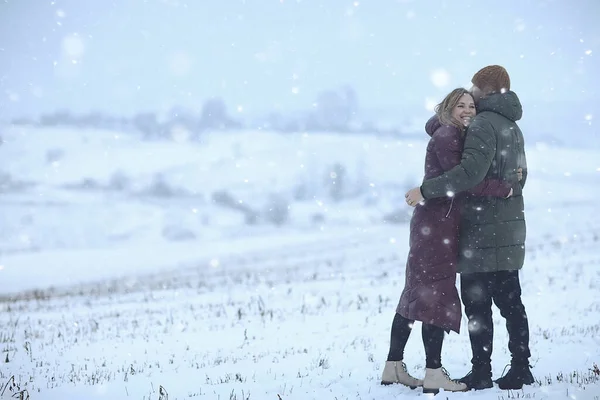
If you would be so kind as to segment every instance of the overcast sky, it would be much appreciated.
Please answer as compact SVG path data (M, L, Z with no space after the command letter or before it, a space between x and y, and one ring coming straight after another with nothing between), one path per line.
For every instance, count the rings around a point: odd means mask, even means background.
M393 108L435 100L454 87L468 85L472 74L487 64L502 64L509 70L514 89L524 101L579 99L597 104L600 99L600 0L512 0L508 1L458 0L356 0L187 0L0 0L0 116L33 115L64 107L79 112L98 110L129 114L142 110L162 110L176 104L197 108L209 96L222 96L231 109L239 108L247 113L260 113L275 108L288 110L308 108L320 90L350 83L356 90L363 108Z

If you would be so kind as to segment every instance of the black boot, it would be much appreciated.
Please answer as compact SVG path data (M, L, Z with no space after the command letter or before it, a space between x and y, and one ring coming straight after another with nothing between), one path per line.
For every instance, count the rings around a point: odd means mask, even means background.
M500 389L506 390L511 389L511 390L522 389L523 385L532 385L535 381L528 364L524 364L519 365L513 364L505 375L495 381Z
M466 384L469 390L473 389L476 390L481 390L491 388L493 387L493 383L491 377L491 366L473 366L472 370L468 374L462 378L458 379L458 381Z

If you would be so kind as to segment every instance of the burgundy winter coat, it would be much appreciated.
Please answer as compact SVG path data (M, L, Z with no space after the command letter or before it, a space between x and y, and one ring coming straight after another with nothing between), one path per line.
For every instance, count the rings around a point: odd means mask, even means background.
M456 270L458 255L459 224L461 193L453 197L445 197L426 200L423 205L419 205L414 209L410 225L410 246L406 269L405 286L396 311L404 317L441 327L447 331L452 330L458 333L460 329L461 311L460 300L456 286ZM426 131L431 137L427 147L425 162L425 180L441 175L460 163L464 142L464 134L457 127L441 125L436 116L426 123ZM482 196L508 197L511 185L500 180L487 179L467 192Z

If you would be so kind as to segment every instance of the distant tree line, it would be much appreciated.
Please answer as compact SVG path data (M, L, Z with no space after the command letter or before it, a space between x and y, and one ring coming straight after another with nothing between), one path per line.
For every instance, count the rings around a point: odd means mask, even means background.
M291 115L278 112L273 112L253 122L245 122L231 116L223 99L219 97L210 98L205 101L200 111L196 112L180 107L173 108L166 115L162 116L155 112L142 112L130 117L117 117L98 112L81 115L76 115L66 110L60 110L53 113L41 115L38 120L23 118L12 120L13 125L34 125L48 127L70 126L74 127L129 131L133 130L141 132L146 139L173 139L198 140L204 131L221 131L245 129L260 129L283 132L353 132L398 133L396 128L382 129L367 121L358 121L358 95L351 86L344 86L336 89L326 90L319 93L311 109L304 112Z

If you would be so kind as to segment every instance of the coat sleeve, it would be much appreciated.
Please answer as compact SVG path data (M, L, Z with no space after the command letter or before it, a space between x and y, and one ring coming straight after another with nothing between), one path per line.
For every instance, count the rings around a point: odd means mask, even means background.
M511 184L506 181L496 179L487 178L472 188L466 191L469 193L478 196L490 196L497 197L506 198L510 193L511 188L513 188L513 195L515 194L516 190Z
M448 192L458 193L472 188L484 179L490 167L496 152L496 140L494 131L490 123L480 119L472 124L467 133L462 157L459 164L454 167L440 176L424 181L421 187L421 192L425 199L436 198L446 196Z
M445 127L441 127L433 136L435 153L444 171L448 171L460 164L462 156L463 150L457 134L454 130L449 130ZM478 196L490 196L506 198L509 195L512 185L508 182L497 179L493 179L487 178L466 192Z

